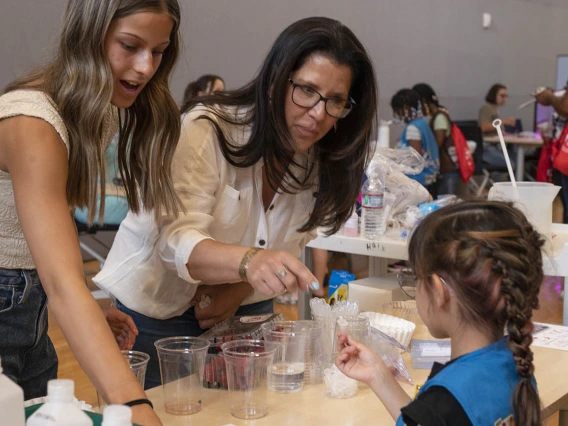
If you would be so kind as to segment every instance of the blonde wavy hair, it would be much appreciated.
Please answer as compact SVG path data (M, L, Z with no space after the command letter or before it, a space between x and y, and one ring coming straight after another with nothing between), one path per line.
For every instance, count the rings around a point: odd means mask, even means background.
M129 208L137 214L142 209L153 210L158 218L163 213L178 215L181 204L174 190L171 175L171 161L180 135L180 112L169 90L169 78L179 55L180 45L180 8L177 0L70 0L65 13L55 59L48 65L8 85L5 92L21 89L41 90L53 99L67 128L70 141L69 170L66 193L70 207L88 207L90 224L94 221L99 190L101 194L98 221L103 222L106 166L103 154L108 141L103 140L103 124L113 95L113 77L104 47L105 37L112 21L142 12L168 13L174 22L169 45L164 52L160 66L131 106L119 112L120 125L118 149L119 170L124 183Z

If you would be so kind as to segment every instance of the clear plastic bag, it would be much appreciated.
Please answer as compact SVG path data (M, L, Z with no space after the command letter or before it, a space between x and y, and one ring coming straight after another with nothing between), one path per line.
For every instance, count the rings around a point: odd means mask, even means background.
M397 381L408 384L413 384L409 371L401 355L401 350L409 353L409 349L390 336L371 326L371 340L369 348L382 359L385 364L390 370Z
M386 190L396 196L396 200L392 208L392 216L405 211L408 206L415 206L426 202L430 199L430 195L424 186L414 180L409 178L401 172L397 171L393 171L386 176Z
M417 151L410 147L398 149L386 148L381 148L377 148L371 161L367 169L368 174L373 171L376 171L381 177L381 172L386 172L387 174L391 172L400 172L404 174L418 174L422 172L425 164L425 160Z

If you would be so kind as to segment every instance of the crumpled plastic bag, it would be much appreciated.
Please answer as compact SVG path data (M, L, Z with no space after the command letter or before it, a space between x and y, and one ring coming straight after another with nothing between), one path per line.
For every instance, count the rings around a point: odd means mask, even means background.
M377 171L380 177L381 171L385 171L387 174L391 172L400 172L404 174L409 174L414 175L422 172L425 164L425 160L416 150L411 147L398 149L386 148L379 148L376 149L366 172Z
M394 171L386 175L386 188L388 192L394 194L396 198L392 211L393 216L402 212L406 211L407 207L414 206L430 201L430 195L426 188L416 181L411 179L401 172L397 171Z
M371 339L369 343L369 348L382 359L385 364L390 370L395 378L400 382L412 385L413 383L407 367L401 355L401 351L410 352L408 348L400 343L392 337L387 335L374 327L371 327Z

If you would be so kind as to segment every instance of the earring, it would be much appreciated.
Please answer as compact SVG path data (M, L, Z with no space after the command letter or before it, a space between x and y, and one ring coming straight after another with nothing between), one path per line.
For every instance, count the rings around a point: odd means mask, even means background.
M337 130L338 126L337 123L338 122L334 123L334 131L337 132Z

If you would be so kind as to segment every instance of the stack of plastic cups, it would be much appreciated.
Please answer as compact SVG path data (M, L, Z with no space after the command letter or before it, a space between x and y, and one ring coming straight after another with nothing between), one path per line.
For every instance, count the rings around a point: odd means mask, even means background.
M304 384L316 384L321 383L323 376L323 363L325 356L323 327L321 323L309 320L303 320L295 322L300 329L305 329L309 333L308 340L305 350L305 367Z
M336 321L335 316L331 315L327 316L323 316L312 313L313 320L320 324L322 328L322 341L323 351L322 360L324 366L333 361L332 360L333 348L335 329L335 323Z

